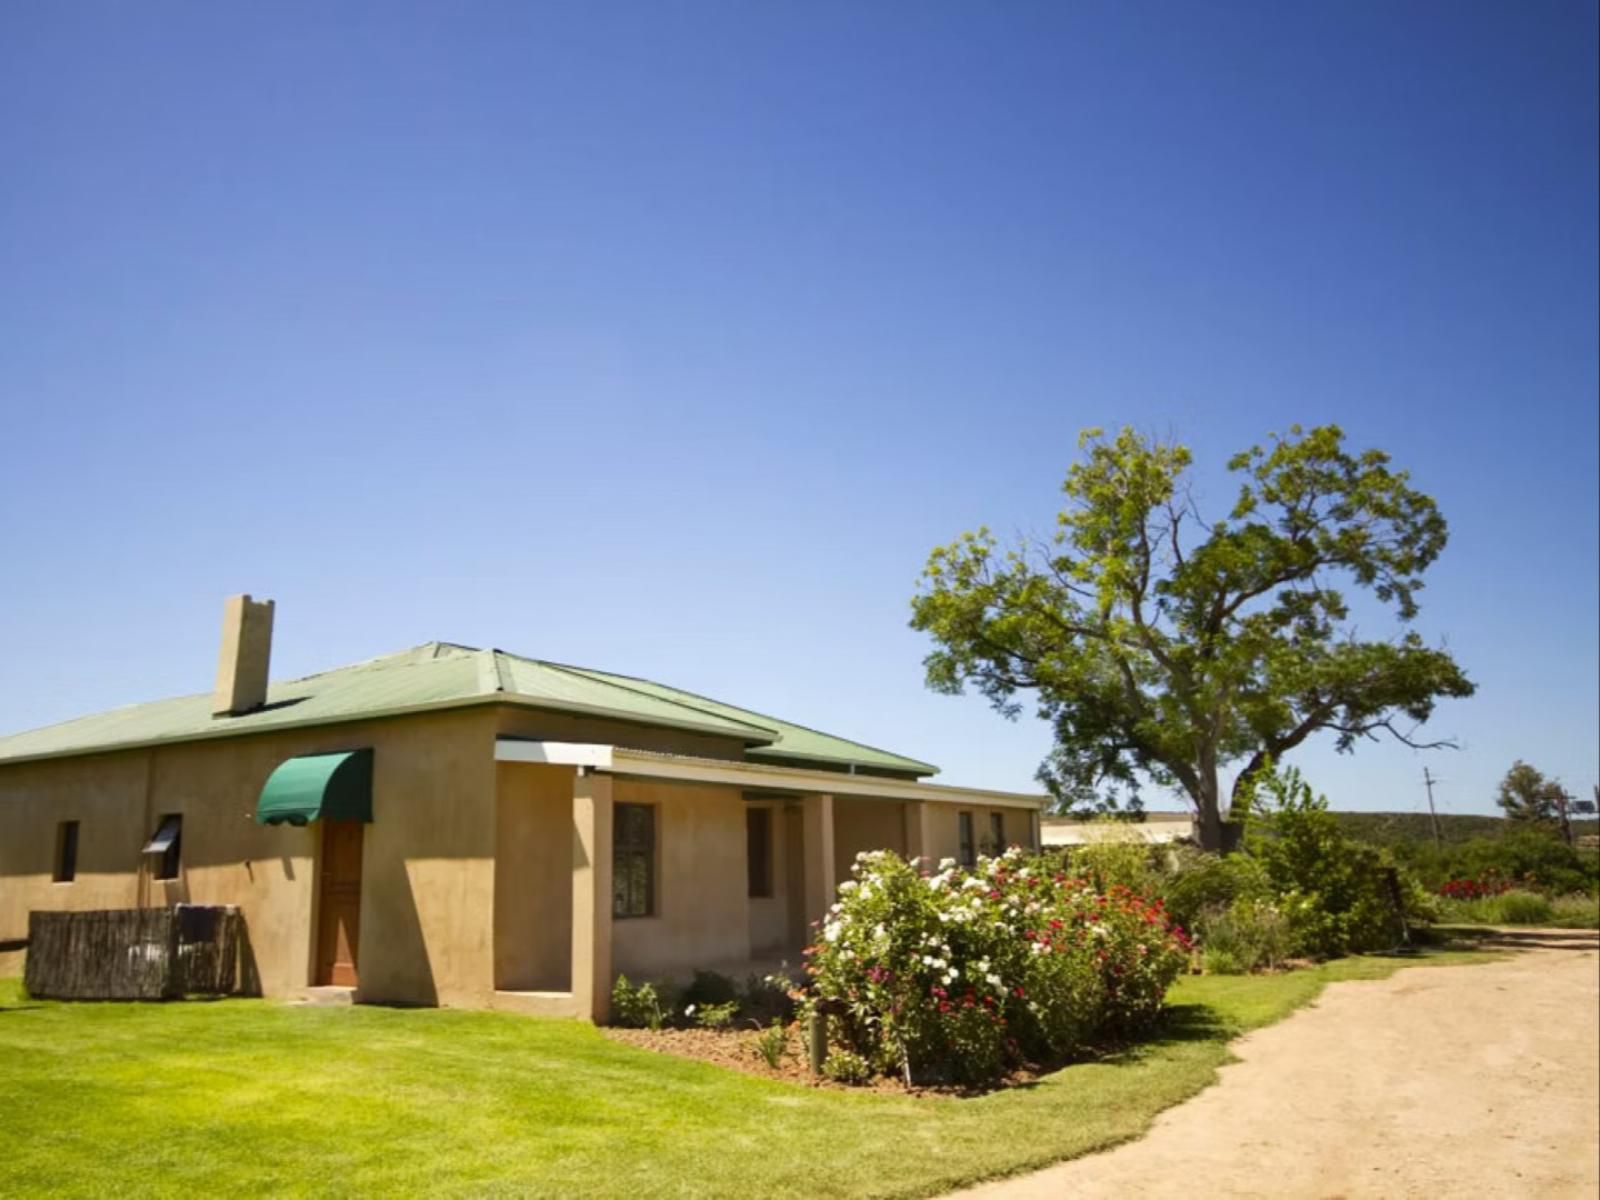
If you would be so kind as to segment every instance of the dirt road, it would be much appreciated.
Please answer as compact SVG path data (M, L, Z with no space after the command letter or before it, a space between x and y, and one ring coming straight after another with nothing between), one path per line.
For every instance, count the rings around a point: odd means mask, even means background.
M1038 1200L1042 1198L1251 1197L1293 1198L1414 1197L1600 1197L1600 955L1594 933L1508 935L1533 946L1507 961L1472 966L1404 969L1385 981L1334 983L1312 1007L1234 1043L1239 1062L1223 1069L1220 1083L1159 1117L1145 1138L1110 1151L960 1193L964 1200Z

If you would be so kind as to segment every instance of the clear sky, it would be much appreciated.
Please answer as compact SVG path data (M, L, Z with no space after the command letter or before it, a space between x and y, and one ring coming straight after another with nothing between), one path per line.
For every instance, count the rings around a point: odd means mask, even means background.
M120 704L211 688L223 595L242 590L279 601L274 674L297 675L440 638L642 674L942 763L947 782L1029 789L1047 731L925 690L907 605L929 548L975 525L1046 530L1081 427L1131 423L1192 445L1213 510L1232 498L1221 460L1291 422L1342 424L1355 444L1384 446L1442 506L1453 536L1423 595L1422 631L1449 644L1481 687L1476 699L1442 705L1431 729L1462 739L1460 753L1308 747L1294 759L1339 807L1417 809L1426 760L1446 811L1484 810L1510 761L1525 757L1585 796L1600 776L1600 551L1596 5L1559 0L1526 3L398 4L7 4L0 12L0 729L13 731Z

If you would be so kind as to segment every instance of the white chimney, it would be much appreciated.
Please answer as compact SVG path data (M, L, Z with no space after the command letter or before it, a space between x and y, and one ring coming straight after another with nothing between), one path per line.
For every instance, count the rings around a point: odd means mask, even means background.
M274 605L272 599L256 603L248 594L231 596L225 602L223 631L213 706L213 717L239 715L259 709L266 701L270 658Z

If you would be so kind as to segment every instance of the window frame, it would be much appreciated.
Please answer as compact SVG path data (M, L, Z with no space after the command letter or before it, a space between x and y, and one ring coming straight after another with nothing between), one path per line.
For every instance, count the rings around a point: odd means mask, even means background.
M59 884L75 883L80 835L80 821L75 818L57 822L55 853L52 874L53 882Z
M181 878L182 864L183 813L165 813L159 820L155 831L147 841L144 852L146 856L154 858L159 856L159 861L151 867L151 879L161 882L170 882ZM173 836L164 848L155 848L154 844L171 823L174 827Z
M999 810L991 810L989 815L990 821L990 835L994 843L994 853L998 855L1004 852L1007 847L1004 824L1004 813Z
M658 805L641 803L614 803L612 816L612 920L633 920L654 917L658 914L657 881L657 854L659 843ZM619 890L618 883L627 879L624 863L642 860L644 864L644 893L642 911L633 911L633 897ZM647 837L625 836L625 827L630 824L624 817L632 810L647 814Z
M764 805L750 805L746 809L747 897L753 899L770 899L775 896L772 809ZM760 848L759 858L760 870L757 870L757 858L751 852L758 844Z
M970 869L976 866L977 853L976 849L974 812L966 810L958 812L958 861L961 866Z

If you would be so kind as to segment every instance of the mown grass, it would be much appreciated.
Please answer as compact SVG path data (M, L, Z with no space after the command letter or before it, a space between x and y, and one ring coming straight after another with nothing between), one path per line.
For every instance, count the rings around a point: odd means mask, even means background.
M1111 1059L1067 1067L1033 1085L973 1099L924 1098L803 1088L625 1047L585 1025L482 1012L300 1007L245 1000L175 1004L57 1004L26 1000L16 980L0 981L0 1194L363 1194L629 1196L919 1196L1073 1157L1140 1135L1158 1112L1206 1087L1229 1057L1228 1039L1286 1016L1332 981L1383 978L1407 963L1457 964L1485 955L1435 951L1415 958L1353 958L1277 976L1184 978L1173 988L1171 1018L1159 1038Z

